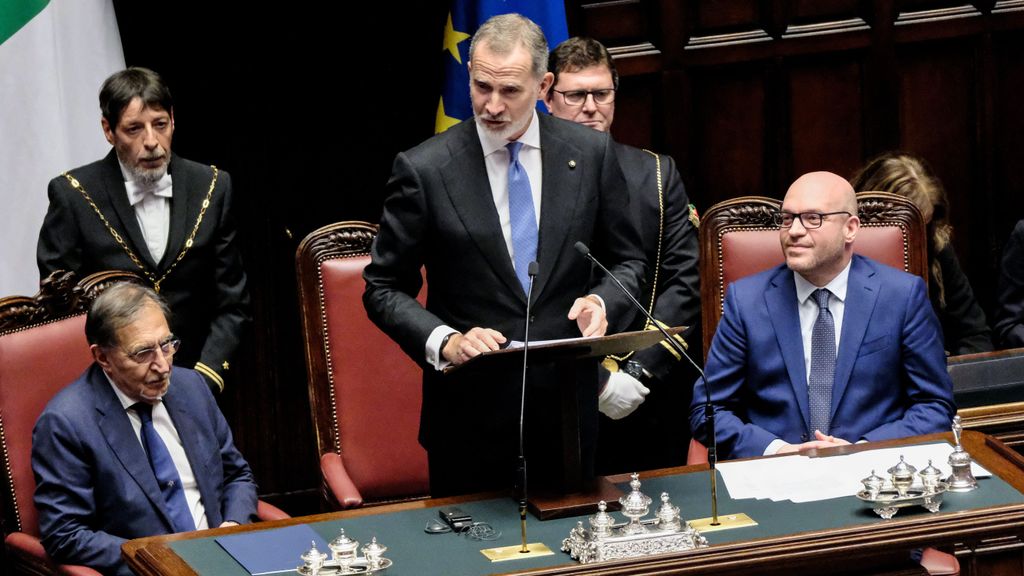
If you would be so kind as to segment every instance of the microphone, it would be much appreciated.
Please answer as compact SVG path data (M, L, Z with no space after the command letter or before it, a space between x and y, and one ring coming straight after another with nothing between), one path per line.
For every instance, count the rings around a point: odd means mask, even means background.
M527 299L524 334L520 409L519 430L519 449L517 474L519 483L519 507L522 543L519 552L525 554L530 552L527 542L526 522L527 504L527 481L524 439L524 423L527 368L527 358L529 346L529 331L530 325L532 292L539 267L537 261L531 261L528 266L529 286L527 293Z
M583 242L577 241L574 246L578 252L597 266L607 275L636 308L649 320L652 325L660 331L672 347L696 369L705 386L706 397L705 402L705 424L709 432L711 441L707 447L709 467L711 480L712 513L711 526L720 526L717 510L717 480L715 471L717 460L717 443L715 431L715 415L708 383L703 370L691 357L680 343L668 333L666 329L636 299L611 271L602 264L597 259Z

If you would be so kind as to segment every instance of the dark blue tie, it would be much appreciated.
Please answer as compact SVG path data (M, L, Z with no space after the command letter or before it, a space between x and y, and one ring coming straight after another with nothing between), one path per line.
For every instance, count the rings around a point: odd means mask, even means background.
M810 433L813 437L814 430L819 430L825 434L829 434L831 407L831 401L836 359L836 348L834 319L828 307L830 292L825 289L818 289L812 295L819 308L818 316L812 330L812 345L810 371L808 386L810 421Z
M142 423L141 432L142 444L146 451L153 471L163 496L168 514L172 521L175 532L194 531L196 527L187 503L178 473L171 456L165 444L155 429L152 420L152 405L140 402L133 407L140 417Z
M532 192L528 175L517 157L523 144L517 141L507 144L509 155L508 189L514 268L525 294L529 289L529 281L528 268L530 263L536 260L538 237L538 230Z

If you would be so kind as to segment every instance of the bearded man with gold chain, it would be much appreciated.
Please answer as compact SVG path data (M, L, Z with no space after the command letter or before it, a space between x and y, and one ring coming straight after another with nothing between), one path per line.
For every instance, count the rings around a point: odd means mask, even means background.
M57 270L70 270L82 276L105 270L125 270L137 273L166 299L172 311L171 329L183 341L174 363L198 370L214 391L221 391L242 333L250 321L246 278L236 241L236 228L231 214L232 194L231 179L226 172L179 157L170 149L174 126L173 104L170 92L158 74L143 68L128 68L107 78L100 92L101 126L113 149L105 158L55 177L48 186L49 207L41 229L36 258L42 279Z

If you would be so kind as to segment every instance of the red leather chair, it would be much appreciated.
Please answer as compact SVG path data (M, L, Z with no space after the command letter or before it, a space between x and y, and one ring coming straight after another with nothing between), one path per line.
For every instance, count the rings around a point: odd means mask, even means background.
M773 198L749 196L730 200L714 205L704 215L701 222L701 287L704 352L706 356L723 310L725 292L728 285L741 278L770 268L783 262L784 258L779 241L778 227L773 223L773 214L781 209L781 201ZM920 276L928 282L928 269L924 225L917 207L904 197L882 192L863 192L858 194L858 207L861 227L854 245L855 252L886 264Z
M361 272L369 261L369 250L377 228L365 222L339 222L314 231L298 247L296 262L307 364L311 408L318 443L325 501L332 507L348 508L368 502L382 503L427 497L429 489L426 453L417 441L422 394L422 370L388 337L369 321L361 301L365 285ZM425 301L425 285L418 296L421 303Z
M33 499L35 484L31 466L31 438L35 421L52 396L81 374L92 361L84 332L85 312L97 295L110 284L122 281L139 281L138 276L125 272L101 272L87 277L76 285L73 273L55 272L43 283L39 294L34 297L13 296L0 299L0 436L4 457L4 473L0 478L3 528L8 562L16 573L45 574L99 575L95 570L80 566L55 565L46 554L39 540L39 525ZM264 520L286 518L287 514L268 504L260 502L259 517Z

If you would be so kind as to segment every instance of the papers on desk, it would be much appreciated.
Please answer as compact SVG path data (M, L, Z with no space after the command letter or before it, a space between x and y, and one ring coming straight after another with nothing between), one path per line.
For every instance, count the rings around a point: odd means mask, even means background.
M870 475L872 470L884 478L888 478L887 470L899 462L900 456L919 470L926 468L929 460L947 477L952 472L947 460L953 448L946 442L865 451L847 455L827 457L811 457L795 455L738 462L719 463L718 468L733 499L755 498L776 501L810 502L854 495L864 487L859 481ZM976 478L992 476L989 472L977 464L972 462L972 471Z
M589 337L579 337L558 339L540 340L530 340L531 348L537 346L559 344L581 342L585 342L589 340L596 340L602 338L599 336L593 336ZM502 348L515 350L516 349L522 349L525 345L523 341L511 340Z

